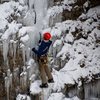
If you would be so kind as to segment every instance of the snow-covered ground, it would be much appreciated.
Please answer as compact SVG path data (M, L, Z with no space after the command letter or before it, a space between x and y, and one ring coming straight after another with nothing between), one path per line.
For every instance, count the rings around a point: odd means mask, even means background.
M16 99L17 100L25 100L26 99L27 100L31 100L29 96L25 95L23 95L19 94Z
M52 93L49 98L48 100L81 100L77 97L67 98L61 93Z

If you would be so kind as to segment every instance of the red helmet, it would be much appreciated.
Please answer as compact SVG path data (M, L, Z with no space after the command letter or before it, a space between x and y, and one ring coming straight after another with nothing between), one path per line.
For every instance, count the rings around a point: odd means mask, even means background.
M48 32L46 32L45 34L44 32L43 39L46 40L50 40L51 36L52 35Z

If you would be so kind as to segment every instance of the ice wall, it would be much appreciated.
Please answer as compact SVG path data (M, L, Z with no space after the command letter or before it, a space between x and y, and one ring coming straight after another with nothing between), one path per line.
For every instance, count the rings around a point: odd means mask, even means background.
M26 25L31 26L32 26L31 30L32 31L28 32L30 39L30 45L32 49L32 46L36 46L38 41L40 37L39 31L40 33L41 31L44 27L45 23L45 19L47 11L47 2L48 4L47 0L29 0L29 1L28 5L29 3L28 7L29 5L28 11L25 17L24 16L25 20L24 18L25 21L24 24L26 23ZM33 31L32 29L33 27Z

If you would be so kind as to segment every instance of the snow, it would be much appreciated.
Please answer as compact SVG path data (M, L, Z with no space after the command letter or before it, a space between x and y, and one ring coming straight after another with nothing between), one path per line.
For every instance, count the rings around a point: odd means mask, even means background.
M27 4L27 0L18 0L21 5L26 5Z
M97 38L99 41L100 37L100 30L96 28L95 28L90 35L94 40L94 42Z
M98 7L95 7L89 10L87 14L86 13L87 17L97 18L98 15L99 17L100 12L99 8L100 10L100 6L96 6Z
M87 1L86 1L83 6L84 7L86 8L89 7L89 3L91 2Z
M76 97L68 98L63 99L65 100L81 100L79 98L75 96Z
M21 24L17 24L14 20L12 23L7 26L10 27L6 30L2 37L2 39L8 39L9 37L10 36L17 33L18 32L20 27L21 27Z
M28 26L33 26L35 23L35 18L36 16L34 10L31 9L29 10L28 11L24 17L23 20L23 24L27 25Z
M40 31L43 27L43 20L45 19L47 10L47 0L35 0L34 4L34 8L36 12L36 18L37 16L36 21L36 25Z
M17 3L16 3L12 1L13 2L7 3L2 4L4 5L0 5L0 15L1 13L0 19L5 19L6 18L13 13L14 13L14 10L12 9L13 5L15 6L19 4Z
M74 38L72 34L70 33L66 35L65 40L67 42L68 42L72 43L74 40Z
M86 20L83 24L82 29L84 29L85 34L86 33L90 31L92 31L92 30L94 27L90 24L92 21L92 19L90 19Z
M20 39L22 40L20 41L24 42L28 42L30 38L28 37L30 36L26 35Z
M56 23L56 24L50 31L50 28L48 28L48 31L51 32L52 36L58 36L58 37L62 35L64 31L69 30L71 32L69 33L74 32L75 32L77 27L77 29L81 29L82 28L82 24L84 24L80 21L76 21L68 20L66 21L65 21L61 23ZM47 30L46 28L44 31Z
M29 96L20 94L19 93L16 99L17 100L26 100L24 99L28 100L31 100Z
M8 20L0 19L0 25L1 23L0 28L0 32L4 32L6 28L8 22L6 21Z
M66 83L67 84L75 84L74 80L73 79L69 73L61 71L60 72L55 70L53 70L53 71L52 75L53 73L54 83L53 89L54 91L58 91L58 92L62 90L60 89L63 89Z
M30 93L34 95L34 94L38 94L41 93L42 90L39 86L41 82L38 80L34 82L33 82L30 87Z
M74 4L76 0L64 0L63 3L66 4Z
M23 27L19 30L19 37L21 37L22 40L23 40L24 43L25 43L25 41L29 40L29 45L32 48L35 47L35 45L36 45L40 37L40 36L38 32L40 31L37 29L36 26L27 26L27 27ZM24 41L24 40L26 40Z
M48 99L49 100L63 100L64 95L61 93L52 93Z
M62 93L58 92L60 93L52 93L48 99L49 100L81 100L79 98L75 96L71 98L65 98L65 97Z
M54 16L58 15L63 12L64 9L70 11L71 11L72 7L72 6L69 5L76 3L75 2L75 0L64 0L63 2L62 0L62 5L58 6L54 6L49 8L47 12L47 14L48 18L52 16L52 17L56 17Z
M55 16L63 11L63 7L61 6L55 6L53 7L47 10L49 11L47 12L48 18L50 16L54 16L55 18Z
M98 18L100 15L100 9L99 11L100 7L100 6L96 6L96 7L89 9L87 13L85 14L83 14L79 17L81 18L85 18L83 17L87 18L90 18L97 19L99 22Z
M62 41L60 40L56 40L54 44L53 43L53 47L56 47L58 44L58 46L62 44Z
M67 52L70 50L71 46L72 45L68 44L65 43L61 50L57 55L57 57L63 56L62 57L63 61L66 57Z

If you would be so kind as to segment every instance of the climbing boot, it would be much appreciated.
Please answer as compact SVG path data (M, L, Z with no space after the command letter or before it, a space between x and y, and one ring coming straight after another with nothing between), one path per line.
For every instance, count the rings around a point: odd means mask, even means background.
M43 84L43 82L40 86L40 88L48 88L48 84L46 83Z
M49 79L48 82L49 83L54 83L54 80L53 79Z

